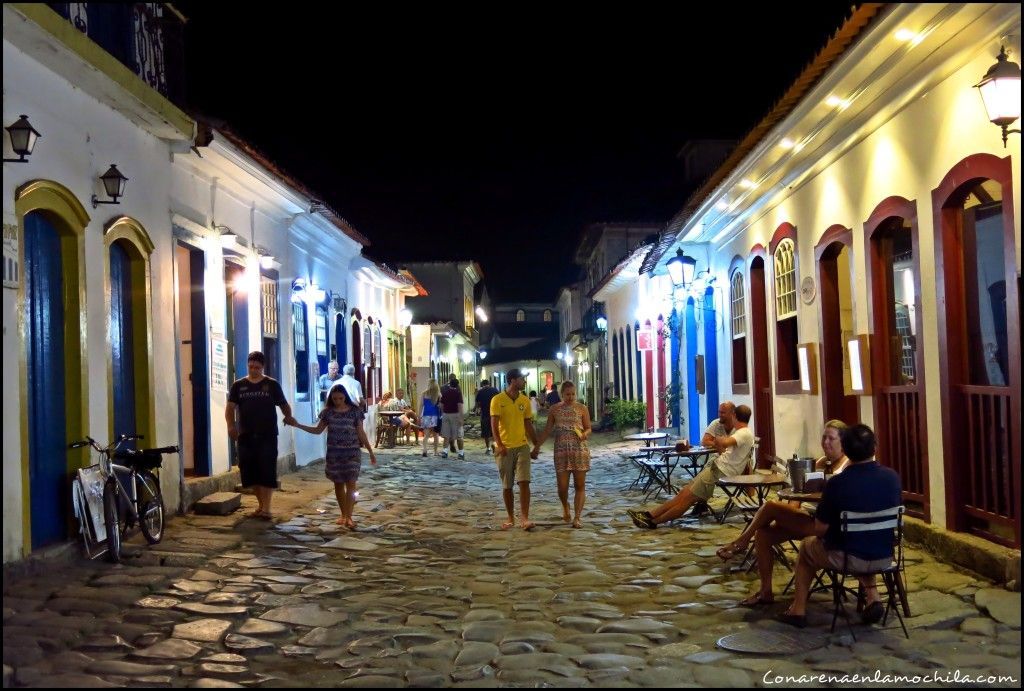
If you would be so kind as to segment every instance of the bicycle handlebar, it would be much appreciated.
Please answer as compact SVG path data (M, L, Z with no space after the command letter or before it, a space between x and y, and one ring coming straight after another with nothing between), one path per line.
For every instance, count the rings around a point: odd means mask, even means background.
M146 453L157 453L161 454L174 453L178 453L180 449L177 445L169 446L142 450Z

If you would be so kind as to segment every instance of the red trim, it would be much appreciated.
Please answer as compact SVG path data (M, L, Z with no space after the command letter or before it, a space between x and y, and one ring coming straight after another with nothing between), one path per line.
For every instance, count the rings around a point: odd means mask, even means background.
M749 339L753 355L751 369L748 373L751 383L755 424L755 434L760 437L758 467L771 467L772 458L775 454L773 404L771 381L771 364L767 349L768 328L767 323L768 316L767 299L768 290L767 275L767 252L763 245L757 244L749 251L747 269L747 293L750 297ZM755 305L755 294L753 281L753 263L758 260L762 263L760 268L761 284L759 288L761 306Z
M644 352L645 358L645 392L647 424L649 428L654 426L655 422L655 407L657 403L654 393L654 355L653 350L648 350ZM650 320L645 320L644 329L651 330L652 326Z
M966 486L963 461L971 456L963 449L968 437L961 433L960 425L967 413L960 388L968 383L965 290L963 278L962 204L971 187L987 178L1000 185L1002 198L1004 257L1007 313L1007 345L1009 369L1010 421L1019 421L1021 406L1020 375L1020 325L1018 283L1016 264L1014 218L1013 167L1011 157L1000 158L991 154L980 153L969 156L953 166L932 193L932 202L936 243L936 286L938 310L939 360L945 365L939 370L947 525L952 530L968 530L964 490ZM1010 496L1019 501L1021 486L1021 443L1019 433L1010 435ZM1021 542L1021 506L1015 504L1013 547L1019 549Z
M853 241L853 237L852 230L840 224L836 224L829 227L822 235L814 249L816 262L820 262L822 256L827 249L833 244L837 242L847 247L852 249Z
M850 250L851 274L849 278L853 281L852 262L853 230L837 223L825 230L814 249L818 290L819 339L821 390L823 413L823 422L830 419L840 419L850 425L860 421L860 408L857 396L843 396L843 364L845 357L845 346L842 342L838 287L837 258L841 250L835 246L840 245Z
M660 389L666 390L667 385L665 355L664 320L660 314L657 320L658 336L658 356L657 365ZM663 428L667 426L666 415L667 399L662 399L658 397L660 402L658 418L659 422L659 427Z
M881 389L895 386L889 379L891 343L886 332L889 327L881 322L888 313L885 291L879 287L885 272L891 272L892 267L876 254L874 239L886 220L893 218L902 218L910 225L913 259L915 293L920 301L921 292L920 249L916 202L899 196L892 196L880 201L864 223L864 249L867 262L867 285L869 298L871 367L874 423L880 440L880 458L884 461L885 449L881 447L881 441L885 436L883 428L890 416L899 412L886 409ZM905 393L914 392L917 399L917 435L920 458L917 471L922 479L921 494L915 495L914 502L919 496L923 511L919 517L930 522L930 483L928 469L928 438L923 347L918 347L915 364L917 380L913 385L899 386ZM916 311L916 334L923 334L923 310L919 301ZM905 500L909 493L904 489Z
M782 222L775 231L769 244L769 254L773 255L779 243L784 239L790 238L796 245L797 241L797 228L788 222ZM798 251L797 247L794 251Z

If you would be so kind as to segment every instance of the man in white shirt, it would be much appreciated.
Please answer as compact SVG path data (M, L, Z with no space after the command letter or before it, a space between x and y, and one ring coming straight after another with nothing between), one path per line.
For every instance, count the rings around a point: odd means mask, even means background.
M708 462L694 480L685 487L674 497L650 512L630 510L628 513L637 527L652 529L660 524L680 517L699 500L707 501L712 495L718 480L723 477L743 474L746 469L749 456L754 443L754 436L748 425L751 415L751 409L744 404L734 408L728 416L727 426L733 430L731 435L715 437L712 444L720 454L714 462Z
M340 380L340 382L346 389L353 404L361 407L364 399L362 388L360 383L354 376L355 368L351 363L344 366L344 373Z

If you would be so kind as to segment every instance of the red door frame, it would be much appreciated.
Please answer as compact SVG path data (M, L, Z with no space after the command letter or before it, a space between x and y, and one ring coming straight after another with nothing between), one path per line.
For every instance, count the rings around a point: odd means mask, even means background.
M814 249L819 297L820 372L822 388L823 422L832 419L839 419L849 424L860 422L860 408L857 396L843 396L844 383L842 373L845 346L842 342L841 325L836 329L836 319L829 314L829 310L839 312L838 278L832 269L841 250L837 250L835 246L840 245L849 250L851 261L853 252L852 230L839 224L829 227L821 237Z
M771 468L775 451L771 366L769 355L768 309L767 305L768 287L768 256L765 246L758 244L750 249L747 267L748 294L750 298L750 341L753 358L751 377L753 387L752 396L754 407L755 430L760 440L759 447L759 458L755 461L759 468ZM761 259L760 278L759 286L754 279L754 262Z
M953 166L932 194L936 248L936 284L938 308L939 361L944 364L939 371L947 525L952 530L964 529L965 518L960 510L963 489L959 481L958 422L963 420L963 412L956 387L966 382L966 350L969 346L965 330L963 267L959 251L960 211L964 197L970 186L985 179L994 180L1001 187L1004 237L1004 273L1006 277L1007 337L1011 405L1010 420L1019 423L1021 410L1020 371L1020 309L1015 253L1013 167L1010 155L1004 158L982 153L969 156ZM1010 435L1011 443L1010 461L1011 497L1016 504L1013 547L1019 549L1021 542L1021 514L1019 502L1021 487L1021 439L1018 429Z

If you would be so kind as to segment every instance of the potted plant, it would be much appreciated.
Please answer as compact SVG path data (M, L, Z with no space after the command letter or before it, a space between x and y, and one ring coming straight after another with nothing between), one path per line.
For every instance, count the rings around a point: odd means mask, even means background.
M609 403L609 409L615 429L621 434L628 434L640 431L643 427L646 419L646 406L644 402L616 399Z

